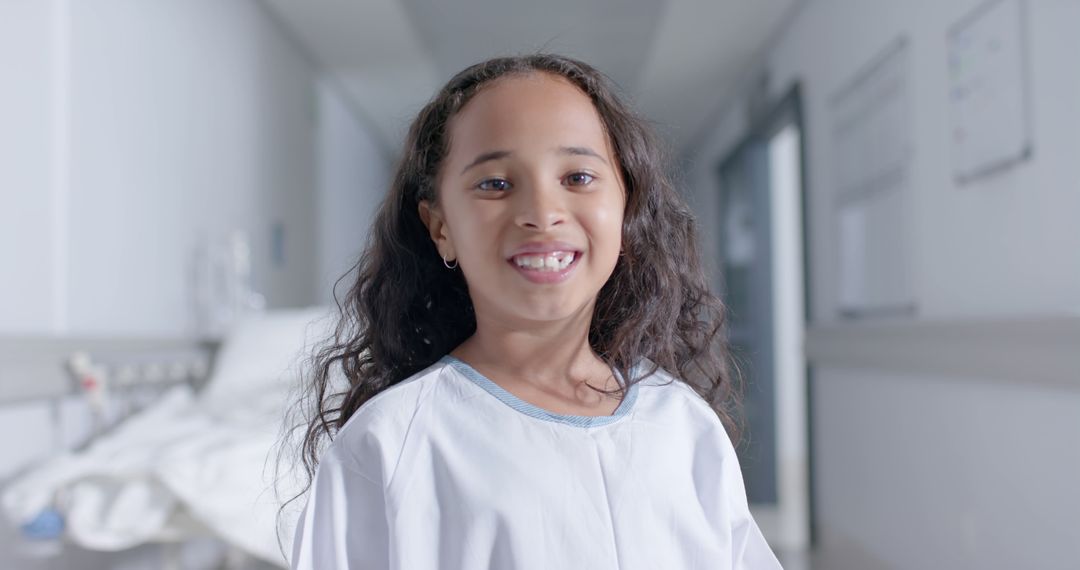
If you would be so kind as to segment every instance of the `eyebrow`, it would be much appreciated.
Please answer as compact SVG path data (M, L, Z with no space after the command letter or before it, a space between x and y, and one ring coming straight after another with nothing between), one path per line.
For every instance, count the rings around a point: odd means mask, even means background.
M506 150L498 150L494 151L488 152L479 155L471 162L462 169L461 173L463 174L470 169L478 165L489 161L498 160L510 156L512 153Z
M590 156L599 159L607 165L607 160L594 150L588 147L569 147L563 146L558 149L559 154L575 156Z
M486 162L503 159L512 155L512 152L507 150L497 150L479 154L475 159L463 168L461 172L463 174L470 169L476 166ZM562 146L557 149L558 154L573 156L588 156L596 158L607 164L608 162L604 157L589 147L571 146Z

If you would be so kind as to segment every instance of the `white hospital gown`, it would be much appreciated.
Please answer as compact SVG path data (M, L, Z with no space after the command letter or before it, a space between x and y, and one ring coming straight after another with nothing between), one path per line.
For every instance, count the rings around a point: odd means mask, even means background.
M740 468L729 437L713 410L688 386L661 369L630 390L613 415L594 417L557 415L522 401L455 357L448 356L365 403L343 427L322 456L293 544L292 565L299 570L365 569L424 570L534 569L647 570L770 570L781 568L748 510ZM649 370L639 365L635 377Z

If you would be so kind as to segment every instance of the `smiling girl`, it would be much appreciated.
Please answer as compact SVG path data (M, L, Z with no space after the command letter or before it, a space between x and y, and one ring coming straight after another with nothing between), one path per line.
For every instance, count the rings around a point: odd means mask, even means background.
M567 57L537 55L489 60L460 72L423 108L412 125L391 191L378 213L369 247L356 267L356 281L340 305L342 316L333 341L316 356L303 454L311 485L294 540L292 563L297 569L774 569L780 567L749 512L735 451L734 389L721 336L723 308L709 292L700 263L691 213L665 176L653 138L595 69Z

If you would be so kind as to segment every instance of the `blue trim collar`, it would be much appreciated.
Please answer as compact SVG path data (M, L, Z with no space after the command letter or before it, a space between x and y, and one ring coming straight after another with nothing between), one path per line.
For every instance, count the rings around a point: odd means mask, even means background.
M439 359L440 363L448 364L474 383L516 411L532 417L548 421L586 428L607 425L618 420L630 412L637 398L638 388L636 383L632 385L613 414L608 416L584 416L557 414L544 409L523 400L514 395L480 373L469 364L448 354ZM622 377L617 370L612 370L621 381ZM637 374L635 369L631 374Z

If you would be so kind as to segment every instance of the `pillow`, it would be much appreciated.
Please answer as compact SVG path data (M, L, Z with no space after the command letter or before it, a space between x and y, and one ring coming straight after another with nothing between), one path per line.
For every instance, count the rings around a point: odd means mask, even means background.
M311 308L274 310L244 318L227 334L218 354L210 378L199 396L207 406L234 409L245 404L243 399L262 395L278 395L295 387L302 366L306 364L314 349L332 334L338 316L330 307L320 306Z

